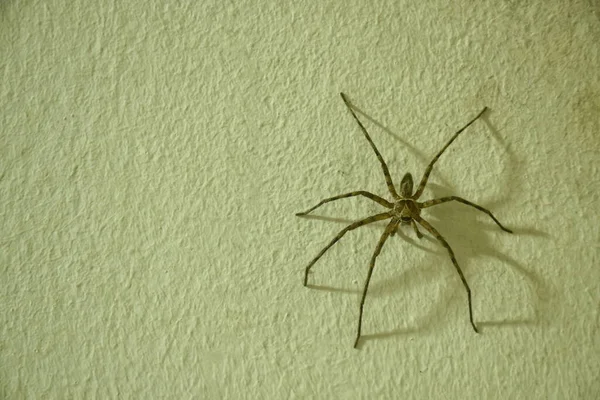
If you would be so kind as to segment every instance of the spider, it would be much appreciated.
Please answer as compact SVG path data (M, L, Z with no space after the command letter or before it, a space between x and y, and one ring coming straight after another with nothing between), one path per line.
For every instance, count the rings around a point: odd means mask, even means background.
M454 201L467 205L487 214L500 228L509 233L513 232L501 224L490 211L476 204L457 196L448 196L421 202L417 201L422 194L434 165L444 152L462 132L485 113L487 106L474 118L454 134L451 138L435 156L429 164L415 192L413 194L413 179L411 173L406 173L403 177L400 184L400 193L397 193L385 161L365 128L355 113L348 99L344 93L339 93L375 153L381 165L388 190L393 198L392 202L366 191L355 191L328 198L306 211L295 215L300 216L305 216L324 204L337 200L350 197L363 196L387 208L387 211L356 221L340 231L336 237L324 248L317 255L308 265L305 270L304 281L304 286L308 286L308 276L311 269L324 253L343 237L347 232L377 221L391 219L380 238L370 261L368 273L363 289L360 304L357 333L353 348L357 348L361 335L362 319L365 300L377 257L380 253L387 239L395 234L400 225L410 225L419 239L424 237L418 228L417 223L437 239L448 252L451 260L466 290L467 294L470 323L475 332L479 333L474 321L472 309L471 290L457 261L452 249L444 237L428 222L420 216L422 209L449 202Z

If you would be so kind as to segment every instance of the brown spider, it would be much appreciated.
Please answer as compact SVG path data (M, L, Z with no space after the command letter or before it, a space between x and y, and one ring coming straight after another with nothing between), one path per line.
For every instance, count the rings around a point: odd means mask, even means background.
M397 193L386 164L367 131L353 110L351 105L344 93L340 93L341 97L353 116L376 155L382 167L388 189L394 200L390 202L378 196L366 191L356 191L325 199L307 211L295 214L299 216L304 216L326 203L344 198L356 196L364 196L382 205L390 210L355 222L343 229L308 265L305 270L304 287L308 285L308 275L312 267L328 249L332 247L345 233L367 224L382 220L391 219L380 238L371 259L367 277L363 290L360 306L357 334L354 345L356 349L360 338L364 303L374 267L376 259L388 237L393 236L400 225L411 225L419 239L423 236L417 226L417 222L435 237L447 250L454 265L467 292L470 322L475 332L479 333L473 318L471 298L471 291L462 271L457 262L453 251L441 234L430 224L420 216L421 210L432 206L451 201L456 201L475 208L489 215L502 230L512 233L512 231L503 226L490 211L478 205L457 196L451 196L420 202L416 201L424 191L429 176L435 163L443 153L458 136L462 132L480 117L487 110L487 106L451 138L432 160L427 167L415 193L413 195L413 181L411 173L406 173L402 179L400 186L400 194Z

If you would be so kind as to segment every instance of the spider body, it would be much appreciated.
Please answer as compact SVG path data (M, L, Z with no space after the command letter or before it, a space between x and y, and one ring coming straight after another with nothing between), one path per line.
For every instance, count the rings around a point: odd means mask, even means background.
M387 239L395 234L400 225L411 225L419 239L423 236L419 230L417 224L434 236L447 251L454 266L466 290L467 294L470 323L474 331L478 333L473 317L471 295L471 291L452 249L444 237L428 222L420 216L422 209L451 201L456 201L474 208L487 214L504 231L512 233L512 231L504 227L493 215L490 211L476 204L457 196L450 196L421 202L417 201L424 191L427 181L435 163L443 153L458 136L462 132L482 115L488 109L485 108L474 118L456 133L435 156L429 164L415 192L413 194L413 179L411 174L407 173L403 176L400 186L400 194L397 193L387 166L380 153L363 125L356 115L345 95L341 93L342 98L380 162L389 192L394 200L390 202L381 197L366 191L356 191L336 196L323 200L309 210L295 215L301 216L306 215L322 205L339 199L357 196L362 196L374 201L387 208L386 212L380 213L352 223L342 230L308 265L305 270L304 281L304 286L308 286L308 276L311 269L321 256L348 232L370 223L390 219L372 255L366 280L363 289L360 305L357 334L354 347L358 345L361 334L362 318L366 296L377 257L380 253Z

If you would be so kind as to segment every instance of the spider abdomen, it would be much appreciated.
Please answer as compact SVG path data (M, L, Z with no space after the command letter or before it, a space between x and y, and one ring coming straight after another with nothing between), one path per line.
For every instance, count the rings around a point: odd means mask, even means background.
M407 198L411 196L413 192L413 181L412 176L410 173L406 173L403 177L401 183L400 190L401 188L400 193L403 198Z

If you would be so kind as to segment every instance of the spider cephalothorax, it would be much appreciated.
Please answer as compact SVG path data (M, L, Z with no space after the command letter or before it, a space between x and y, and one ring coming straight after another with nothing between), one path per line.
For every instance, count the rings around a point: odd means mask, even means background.
M413 195L413 179L410 173L405 174L400 185L400 194L397 193L387 166L380 153L363 125L356 115L345 95L341 93L342 98L374 151L381 165L389 192L393 198L392 202L366 191L356 191L336 196L323 200L307 211L295 215L301 216L308 214L323 204L343 198L358 196L364 196L386 207L388 211L354 222L342 230L309 264L305 269L304 286L308 285L308 275L312 267L324 253L338 241L344 234L361 226L378 221L389 219L390 220L377 245L371 260L361 299L357 334L354 347L357 347L361 334L362 319L365 300L376 259L387 239L395 234L400 225L412 225L417 236L421 239L422 235L418 229L417 223L430 233L446 248L467 292L470 322L474 331L478 332L473 317L471 297L471 290L457 262L453 251L447 242L435 228L420 216L421 210L432 206L451 201L456 201L474 208L485 213L492 218L497 225L506 232L512 233L512 231L504 227L493 215L490 211L478 205L456 196L450 196L421 202L417 201L423 192L434 164L448 147L458 136L462 132L482 115L488 109L485 108L473 119L457 132L453 136L438 153L428 165L415 193Z

